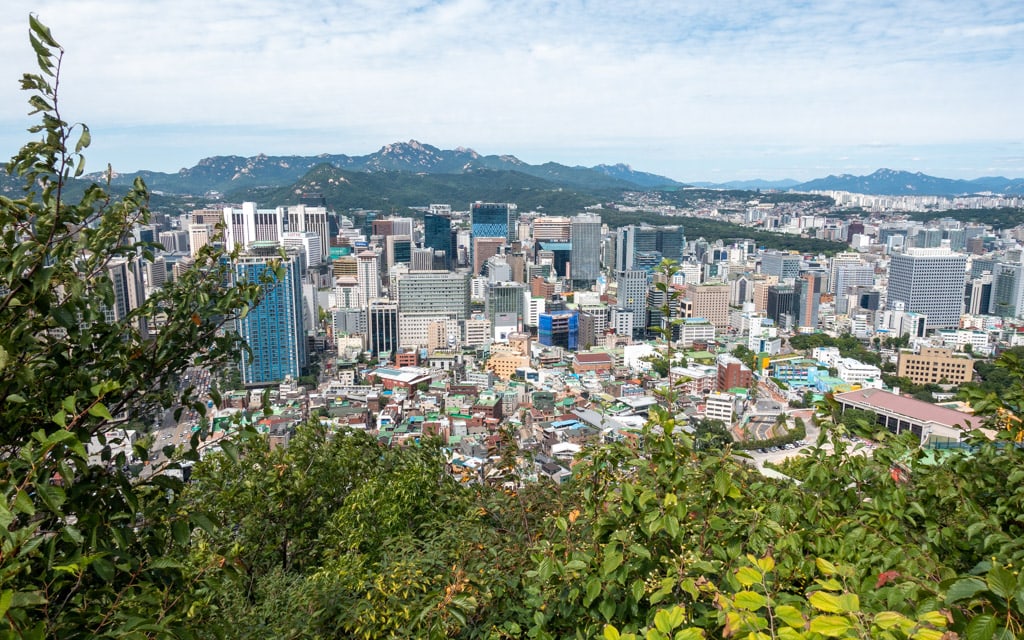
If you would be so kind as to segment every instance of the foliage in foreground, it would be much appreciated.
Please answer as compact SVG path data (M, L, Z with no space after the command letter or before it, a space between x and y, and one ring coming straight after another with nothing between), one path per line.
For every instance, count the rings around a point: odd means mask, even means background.
M195 267L175 282L129 309L130 278L139 276L153 248L133 239L132 230L149 219L145 186L137 182L124 198L111 199L103 187L92 184L77 201L68 201L63 186L84 170L82 152L90 142L89 129L62 120L56 89L62 52L47 29L32 17L29 34L38 59L39 73L25 75L21 82L41 123L29 130L40 138L25 145L7 166L10 173L21 178L25 188L15 197L0 196L0 507L0 611L6 635L18 637L120 637L168 634L191 635L186 619L188 599L213 571L207 567L185 568L190 531L198 524L213 526L199 514L185 511L180 500L182 484L168 475L152 475L145 448L131 445L130 431L141 431L173 407L197 404L188 389L179 392L179 376L189 365L220 367L237 357L238 344L219 329L258 299L259 286L225 287L225 266L213 250L198 255ZM142 465L148 465L144 480L136 474Z

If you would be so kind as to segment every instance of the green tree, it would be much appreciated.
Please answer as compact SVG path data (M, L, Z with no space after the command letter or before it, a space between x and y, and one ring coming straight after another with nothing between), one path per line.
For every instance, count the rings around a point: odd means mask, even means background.
M76 183L85 168L83 154L91 139L87 126L64 121L57 92L63 51L45 26L30 16L29 35L40 71L22 76L21 87L30 94L30 111L41 119L29 130L40 138L25 145L7 166L7 171L24 182L20 193L0 196L0 423L0 522L0 607L8 634L24 637L94 637L174 634L182 630L194 587L216 573L208 567L186 567L181 561L195 525L212 526L202 514L181 510L181 481L155 472L139 478L126 471L133 456L146 461L146 447L132 445L133 434L142 434L155 416L175 405L204 412L206 406L188 393L178 394L177 379L188 366L227 367L239 351L236 339L220 329L258 300L259 286L224 287L226 266L213 248L200 252L194 268L132 309L118 308L112 273L139 277L144 261L152 259L151 246L133 241L132 226L149 222L146 186L138 180L121 199L112 197L101 185ZM76 189L83 195L72 200L68 194Z

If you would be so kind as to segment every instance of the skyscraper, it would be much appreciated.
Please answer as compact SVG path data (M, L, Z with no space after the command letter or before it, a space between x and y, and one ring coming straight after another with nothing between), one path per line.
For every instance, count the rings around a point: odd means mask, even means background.
M818 323L818 310L826 276L824 272L807 271L802 273L795 279L791 313L795 327L816 327Z
M326 208L322 206L309 206L301 205L287 207L287 228L288 232L313 233L319 237L321 255L319 261L315 262L311 259L310 265L320 264L329 257L331 238L330 222Z
M629 310L633 312L633 331L634 335L643 333L647 328L646 307L646 298L648 287L648 275L645 271L629 269L616 272L618 306Z
M379 256L373 251L366 250L357 255L357 278L360 289L360 297L359 302L361 307L367 305L369 301L380 297L381 295Z
M224 207L225 239L225 249L230 252L237 247L246 248L257 242L275 242L279 244L285 228L285 210L280 207L276 209L258 209L255 202L245 202L241 209L229 207Z
M446 268L454 270L457 257L453 243L451 220L450 216L432 213L424 215L424 234L423 247L438 251L444 251L446 259Z
M600 273L601 216L590 214L581 214L572 218L571 225L571 238L570 269L571 277L574 282L591 284L597 280Z
M782 280L792 279L796 278L799 273L800 265L802 260L801 256L773 251L769 251L762 254L761 267L761 273L768 275L773 275Z
M300 377L307 364L307 345L303 327L300 258L296 250L288 250L281 264L284 269L283 277L278 278L271 267L271 262L280 258L280 245L275 242L256 242L234 263L234 273L238 280L257 282L266 277L272 278L272 283L264 289L263 299L243 318L236 320L236 330L251 348L251 354L243 353L240 366L243 384L256 385L279 382L287 376Z
M382 353L392 354L399 346L398 331L398 303L382 299L369 301L367 312L367 321L368 343L369 349L374 355L379 357Z
M471 227L473 237L499 237L504 238L510 243L518 239L516 229L518 222L518 211L516 205L508 203L486 203L476 202L471 205Z
M907 311L927 315L927 329L954 328L958 326L963 309L966 274L966 255L953 253L947 248L911 248L900 254L894 254L890 262L888 293L888 305L891 309L894 302L903 302Z

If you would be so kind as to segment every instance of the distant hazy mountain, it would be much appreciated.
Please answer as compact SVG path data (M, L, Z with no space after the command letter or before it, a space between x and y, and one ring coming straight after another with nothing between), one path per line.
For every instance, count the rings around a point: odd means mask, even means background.
M857 176L846 174L829 176L796 185L791 188L798 191L819 191L834 190L876 195L919 195L952 196L989 192L1005 195L1024 195L1024 179L1009 179L1002 177L987 177L970 180L950 179L931 176L918 172L914 173L887 169L880 169L867 176Z
M278 187L293 184L315 167L324 164L347 171L364 172L395 172L437 174L457 174L481 170L514 171L567 186L591 189L632 189L680 185L671 179L647 173L634 171L625 165L591 168L578 166L572 167L550 162L540 165L530 165L511 155L482 156L473 150L461 147L447 151L413 140L385 145L375 153L363 156L334 155L304 156L272 156L260 155L248 158L236 156L217 156L201 160L197 165L172 173L141 171L129 174L115 174L113 184L127 184L140 175L152 190L165 192L202 194L210 191L224 192L251 187ZM102 174L91 174L91 179L100 179Z
M686 185L666 177L655 174L633 170L631 166L627 164L620 163L612 165L599 164L591 169L602 173L611 177L617 178L637 185L649 187L682 187Z
M794 187L799 184L799 181L790 179L774 180L769 180L755 179L753 180L744 180L730 181L722 183L700 182L695 182L691 183L693 186L706 188L732 190L768 190L772 189L787 190Z

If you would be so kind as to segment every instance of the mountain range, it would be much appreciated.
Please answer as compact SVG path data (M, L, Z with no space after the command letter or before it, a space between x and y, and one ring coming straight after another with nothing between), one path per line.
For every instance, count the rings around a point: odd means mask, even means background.
M388 180L398 180L420 197L444 197L447 189L456 189L444 202L473 190L509 197L512 192L570 190L598 197L633 190L675 190L691 187L734 190L846 191L876 195L954 196L981 193L1004 195L1024 195L1024 179L985 177L972 180L951 179L883 168L864 176L842 174L801 182L794 180L751 180L716 183L700 182L687 184L656 174L636 170L626 164L571 166L550 162L533 166L511 155L482 155L471 149L460 147L448 151L413 140L388 144L368 155L325 154L314 156L213 156L174 173L143 171L111 175L112 186L124 186L141 176L153 192L200 195L218 192L236 198L240 195L260 194L287 189L281 196L287 201L295 191L328 184L365 183L386 200ZM88 179L105 180L105 173L87 174Z
M286 186L298 181L314 168L324 165L343 171L368 173L463 174L481 171L516 172L557 184L576 188L628 190L658 188L678 188L686 185L665 177L634 170L627 165L600 165L596 167L568 166L552 162L532 166L511 155L482 155L471 149L461 147L451 150L445 150L413 140L385 145L375 153L362 156L324 154L316 156L217 156L201 160L197 165L172 173L148 171L114 175L111 182L115 185L129 184L136 176L141 176L153 191L200 194L215 191L224 193L242 188ZM92 174L91 179L105 178L104 174Z

